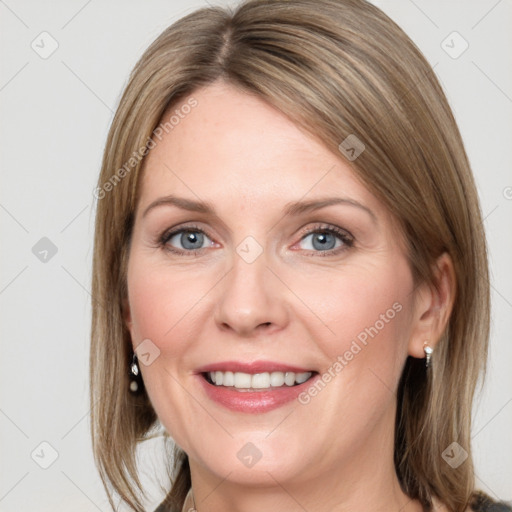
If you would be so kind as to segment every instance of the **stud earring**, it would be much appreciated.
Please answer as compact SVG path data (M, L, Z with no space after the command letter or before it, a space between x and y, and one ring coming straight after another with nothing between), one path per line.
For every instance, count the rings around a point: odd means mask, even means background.
M423 349L425 354L426 362L425 361L426 368L429 368L431 365L431 358L433 351L432 346L431 348L426 340L424 343Z
M142 380L138 363L137 355L134 352L133 356L132 361L130 365L130 381L129 388L131 393L136 394L141 390L142 386Z

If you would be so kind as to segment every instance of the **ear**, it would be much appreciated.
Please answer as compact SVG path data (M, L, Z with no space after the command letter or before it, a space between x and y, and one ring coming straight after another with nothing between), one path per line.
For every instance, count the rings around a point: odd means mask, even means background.
M131 310L129 304L128 298L126 296L123 300L122 305L123 318L126 325L129 331L130 330L131 332L132 325Z
M413 322L411 335L408 347L409 355L416 358L425 358L424 347L425 342L434 349L442 335L449 321L455 297L456 285L456 279L452 259L447 253L443 253L436 262L434 270L434 283L423 283L415 292Z

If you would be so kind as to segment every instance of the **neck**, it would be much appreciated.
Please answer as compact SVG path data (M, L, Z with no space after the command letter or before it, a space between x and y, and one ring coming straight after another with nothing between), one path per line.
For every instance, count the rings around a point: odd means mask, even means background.
M236 482L228 477L222 478L213 474L202 465L190 459L193 495L197 512L261 512L261 510L279 510L283 512L364 512L370 510L377 512L396 510L402 512L422 512L422 507L419 502L411 500L401 489L395 472L393 460L393 430L385 432L376 432L342 461L335 459L328 465L307 468L300 477L281 481L273 476L270 471L263 471L269 477L255 485ZM191 499L184 508L187 512L192 505Z
M228 510L235 512L261 512L261 510L279 510L283 512L346 512L366 512L370 510L377 512L386 512L393 509L402 512L422 512L422 506L417 502L412 500L402 492L397 478L365 478L361 480L353 475L342 480L327 474L320 478L320 481L312 481L307 485L296 486L289 482L274 481L274 485L251 487L215 479L206 484L206 479L202 480L195 471L191 495L184 508L186 512L195 505L196 512L224 512ZM201 483L195 483L199 479Z

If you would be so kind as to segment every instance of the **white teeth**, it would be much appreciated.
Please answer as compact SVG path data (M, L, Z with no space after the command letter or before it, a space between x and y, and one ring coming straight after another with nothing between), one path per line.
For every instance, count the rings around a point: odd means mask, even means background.
M286 372L285 377L285 384L288 386L293 386L295 383L295 373L291 372Z
M302 373L296 374L295 379L296 383L301 384L305 382L310 378L311 374L311 372L304 372L306 373Z
M226 386L234 386L234 373L229 371L228 372L224 372L223 379L223 385Z
M236 372L234 375L234 387L237 388L250 388L251 386L252 375L246 373Z
M270 375L270 385L276 387L282 386L284 384L285 380L285 376L283 372L272 372Z
M252 376L251 387L253 388L260 389L269 388L270 386L270 377L269 373L259 373L261 374L256 374Z
M238 389L268 389L272 387L292 386L296 384L301 384L305 382L312 376L312 372L295 373L293 372L279 372L251 374L240 372L229 372L215 371L208 374L211 381L217 386L234 387Z

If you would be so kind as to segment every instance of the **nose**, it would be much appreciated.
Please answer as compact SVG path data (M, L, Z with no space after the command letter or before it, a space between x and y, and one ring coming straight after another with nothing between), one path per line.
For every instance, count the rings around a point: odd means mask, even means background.
M285 292L282 284L267 267L265 254L261 255L256 261L249 263L235 253L233 266L220 284L215 316L215 321L221 330L230 330L242 337L254 337L261 333L269 334L285 327L288 320Z

